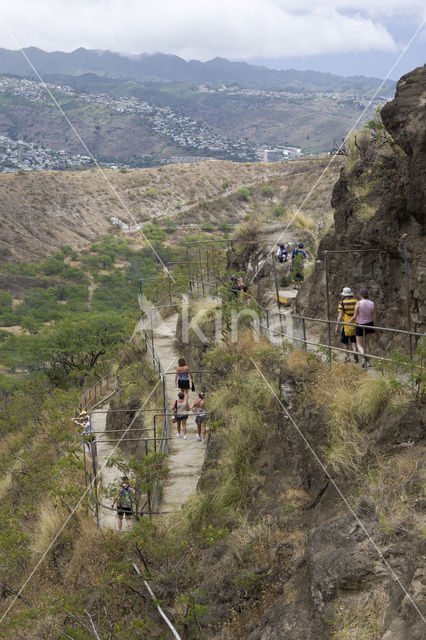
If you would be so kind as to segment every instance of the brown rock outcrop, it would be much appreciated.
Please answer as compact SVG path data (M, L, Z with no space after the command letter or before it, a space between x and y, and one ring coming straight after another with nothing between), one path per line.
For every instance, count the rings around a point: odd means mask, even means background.
M319 260L310 283L301 289L297 302L298 311L311 316L326 318L325 251L346 250L345 254L329 253L330 317L335 319L342 286L351 286L356 293L363 286L367 286L378 308L378 325L402 329L408 327L408 308L413 330L425 331L426 307L424 302L425 268L424 234L425 230L426 158L426 65L402 77L398 83L395 99L383 107L381 114L384 128L379 120L348 149L348 159L333 190L332 201L335 222L334 227L321 241L318 254ZM402 339L396 340L389 334L381 334L379 342L383 351L402 343ZM408 292L405 283L403 240L404 233L407 239L408 277Z

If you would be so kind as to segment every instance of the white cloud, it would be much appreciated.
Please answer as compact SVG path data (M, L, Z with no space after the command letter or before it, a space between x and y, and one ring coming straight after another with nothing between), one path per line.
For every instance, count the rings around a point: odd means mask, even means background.
M380 20L396 12L410 16L417 15L424 3L408 0L401 9L401 0L331 0L327 4L303 0L59 0L23 0L13 3L8 0L0 0L0 47L18 48L1 25L2 19L22 46L35 45L47 50L72 50L80 46L132 53L160 51L204 60L217 56L235 58L304 56L338 52L395 51L397 46L392 36Z

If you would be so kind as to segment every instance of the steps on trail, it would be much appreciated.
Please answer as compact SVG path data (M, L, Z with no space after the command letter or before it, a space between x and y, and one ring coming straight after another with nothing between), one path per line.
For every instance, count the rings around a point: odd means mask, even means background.
M97 470L100 477L100 481L98 489L98 498L100 502L109 506L112 501L105 498L105 490L120 477L120 472L116 467L107 468L106 463L107 459L113 454L116 446L114 443L105 442L106 438L105 431L106 427L108 404L106 404L91 413L92 424L95 431L102 432L96 434L97 458ZM99 521L101 528L108 528L117 529L117 517L116 512L99 505Z
M169 472L163 484L162 494L158 511L170 512L181 507L191 495L195 493L205 456L205 445L196 439L197 431L194 419L191 415L187 423L187 440L177 438L175 425L170 423L170 435L173 439L169 440L169 453L166 463ZM177 396L178 390L175 384L174 375L180 355L176 350L175 345L176 329L178 314L174 314L166 319L154 329L154 346L156 354L161 363L163 370L166 374L166 388L168 407L169 411ZM197 395L198 391L193 394L190 390L189 395L190 405ZM197 376L195 375L195 384L197 389Z

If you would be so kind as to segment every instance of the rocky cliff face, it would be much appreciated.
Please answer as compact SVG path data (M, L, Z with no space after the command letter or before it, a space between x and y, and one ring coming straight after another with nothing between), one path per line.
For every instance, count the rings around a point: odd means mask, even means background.
M346 145L347 158L333 191L334 229L325 236L319 247L317 266L309 285L304 287L298 297L297 310L311 316L326 317L325 251L345 250L345 254L329 253L330 316L334 319L337 315L337 306L343 286L351 286L357 293L362 286L367 286L378 308L378 325L406 329L409 323L407 309L409 309L413 330L425 331L426 307L424 302L425 268L425 252L424 248L426 185L426 65L402 77L398 83L395 99L383 107L380 116L366 130ZM403 238L406 233L408 268L408 292L405 283ZM396 342L391 337L383 335L378 339L384 351Z

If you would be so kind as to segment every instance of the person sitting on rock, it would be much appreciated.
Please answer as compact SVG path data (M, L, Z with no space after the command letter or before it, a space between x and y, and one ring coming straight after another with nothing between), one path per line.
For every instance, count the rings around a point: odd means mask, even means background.
M280 244L275 257L276 261L281 262L279 263L287 262L288 256L288 250L286 249L284 244Z

